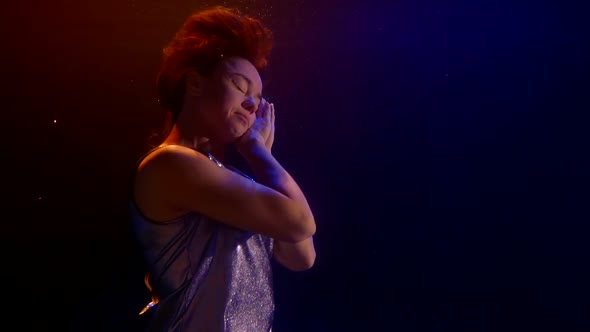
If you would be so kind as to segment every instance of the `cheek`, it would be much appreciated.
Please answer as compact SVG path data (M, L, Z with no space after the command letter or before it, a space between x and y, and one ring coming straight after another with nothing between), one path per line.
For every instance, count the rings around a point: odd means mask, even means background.
M244 98L242 93L231 87L224 84L221 85L207 91L208 94L205 97L204 103L208 113L214 113L216 117L227 117L236 110L240 108Z
M225 112L230 104L228 101L231 99L228 96L228 92L222 90L212 91L210 90L208 95L204 98L203 103L208 113L212 113L221 114Z
M224 94L224 98L223 98L226 104L230 104L235 106L241 104L244 98L244 94L240 92L235 89L227 89Z

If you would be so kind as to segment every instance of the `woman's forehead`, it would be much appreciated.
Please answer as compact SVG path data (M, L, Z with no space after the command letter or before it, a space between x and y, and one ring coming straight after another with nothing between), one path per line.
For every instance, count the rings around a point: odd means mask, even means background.
M243 58L237 57L226 58L222 63L222 67L224 72L230 74L239 74L244 76L249 79L254 83L259 83L257 84L262 85L260 76L258 72L254 66L251 62Z

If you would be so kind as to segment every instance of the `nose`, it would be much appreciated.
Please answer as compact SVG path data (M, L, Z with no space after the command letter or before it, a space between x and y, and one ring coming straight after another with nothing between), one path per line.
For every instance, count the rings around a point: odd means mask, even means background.
M253 113L256 111L256 104L255 99L251 96L247 96L243 103L242 102L242 107L248 111L248 112Z

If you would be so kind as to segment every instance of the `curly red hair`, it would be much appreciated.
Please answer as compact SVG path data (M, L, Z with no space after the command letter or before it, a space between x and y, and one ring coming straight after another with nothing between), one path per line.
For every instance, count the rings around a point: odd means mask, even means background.
M272 32L257 19L243 15L238 10L221 6L216 6L211 8L198 11L190 15L172 40L163 50L163 63L157 76L157 86L160 102L164 109L171 112L171 122L174 123L182 107L184 95L186 74L193 69L205 76L211 73L224 57L238 56L249 60L262 75L267 66L268 58L272 48Z

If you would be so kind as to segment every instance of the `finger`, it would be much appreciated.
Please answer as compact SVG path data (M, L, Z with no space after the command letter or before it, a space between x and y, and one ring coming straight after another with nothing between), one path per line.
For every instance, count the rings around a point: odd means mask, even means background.
M271 130L271 134L274 138L275 128L275 111L274 104L270 104L270 116Z
M266 109L266 114L265 114L267 119L270 121L271 121L272 113L272 106L271 104L267 102Z
M257 110L256 109L256 114L257 118L262 118L264 117L264 113L266 105L265 104L267 103L265 99L263 98L262 98Z
M270 106L270 116L271 122L274 126L275 120L275 110L274 103L271 103Z
M268 118L269 108L269 104L266 100L262 99L264 100L261 103L261 118Z

